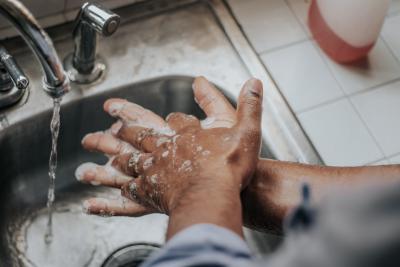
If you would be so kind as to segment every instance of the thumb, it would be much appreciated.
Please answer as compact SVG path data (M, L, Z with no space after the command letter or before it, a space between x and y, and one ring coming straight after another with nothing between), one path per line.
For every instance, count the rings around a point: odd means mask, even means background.
M259 130L261 126L262 109L263 91L263 87L261 81L257 79L253 78L245 83L241 91L238 99L237 118L237 126L246 132L249 130Z

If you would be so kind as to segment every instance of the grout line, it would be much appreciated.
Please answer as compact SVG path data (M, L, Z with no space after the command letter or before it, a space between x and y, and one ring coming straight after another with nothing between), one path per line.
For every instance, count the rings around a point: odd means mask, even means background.
M385 20L387 18L391 18L396 16L399 15L400 15L400 10L396 11L394 11L391 13L387 12L389 13L385 16Z
M333 98L329 100L327 100L323 102L313 105L309 107L298 110L298 111L295 113L299 115L318 108L332 104L336 102L338 102L347 98L346 97L345 95L342 96Z
M380 151L384 157L388 157L387 156L383 149L380 145L376 136L375 136L365 120L353 102L352 99L348 98L349 101L354 110L364 125L367 131L374 141Z
M284 1L290 10L293 15L300 26L305 35L310 38L310 31L309 33L306 29L307 25L304 25L300 18L296 15L296 13L293 8L291 4L287 1L289 0L284 0Z
M257 52L259 55L268 53L276 51L282 49L304 42L311 39L309 35L305 30L302 23L301 22L293 10L290 4L287 3L287 0L284 0L284 4L287 6L290 11L290 12L298 24L305 36L305 38L294 42L283 45L269 49L262 50L259 52Z
M384 160L388 161L390 163L389 159L386 157L382 157L384 158L381 158L377 160L375 160L364 165L364 166L373 165L376 163L377 163Z
M392 56L394 57L398 64L400 64L400 58L398 58L394 51L393 51L391 47L386 40L382 34L380 34L380 39L381 39L383 43L389 51Z
M311 40L309 37L305 37L307 38L299 40L289 43L283 45L268 49L262 50L259 52L256 53L260 56L267 54L281 50L282 50L289 47L299 44L304 43Z
M389 161L391 161L389 159L395 157L400 156L400 152L390 155L387 157Z

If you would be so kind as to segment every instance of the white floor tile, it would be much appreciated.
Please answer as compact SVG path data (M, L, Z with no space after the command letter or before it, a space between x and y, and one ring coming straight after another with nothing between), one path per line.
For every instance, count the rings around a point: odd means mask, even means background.
M396 56L399 61L400 59L400 36L399 32L400 26L400 14L386 19L383 28L382 32L382 36L385 41L389 47Z
M384 165L388 165L392 163L387 159L381 159L383 160L379 160L368 164L367 165L371 166Z
M354 109L347 99L344 99L303 113L298 116L298 117L305 131L321 156L326 165L346 166L363 165L373 162L383 158L382 154Z
M396 155L398 156L395 156L389 159L389 160L391 164L400 164L400 155Z
M393 155L400 152L400 122L399 118L400 114L400 82L392 83L362 94L352 97L352 101L374 136L386 155Z
M388 16L393 16L391 15L399 14L400 12L400 0L391 0L391 2L388 12Z
M308 26L308 14L309 8L311 1L309 0L286 0L289 6L296 16L299 21L300 21L304 31L306 32L308 36L312 36Z
M229 0L228 2L247 36L257 52L262 52L285 45L299 41L307 38L299 23L292 12L283 0L250 0L246 1L240 0Z
M351 94L369 88L379 85L394 79L400 77L400 67L399 63L386 46L383 41L379 39L374 48L373 48L364 64L350 65L344 65L336 63L324 54L324 57L327 61L335 76L341 85L343 89L347 94Z
M264 63L292 108L296 113L316 105L335 99L342 97L344 95L342 91L323 60L311 41L307 41L302 43L297 44L278 50L263 54L261 57Z

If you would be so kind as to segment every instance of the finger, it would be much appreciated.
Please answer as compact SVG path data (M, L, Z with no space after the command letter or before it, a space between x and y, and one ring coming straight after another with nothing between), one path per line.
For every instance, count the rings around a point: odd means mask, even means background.
M252 131L250 132L256 131L260 132L261 124L262 108L263 90L261 81L253 78L247 81L244 85L240 93L238 101L237 118L238 119L237 126L245 132Z
M145 215L151 213L149 209L135 202L123 197L116 199L94 198L87 199L83 202L83 206L84 212L90 214L94 214L104 216L131 216L136 217Z
M173 112L175 113L171 113L167 116L166 120L168 124L169 128L176 132L178 132L186 128L191 127L197 128L200 127L200 121L194 116L178 112Z
M153 165L154 157L150 154L144 153L137 151L133 151L135 152L124 154L118 155L114 158L112 162L112 166L126 174L135 177L145 172L149 168Z
M82 140L82 144L85 149L92 151L101 152L108 155L113 155L130 152L133 150L133 147L129 144L115 137L109 133L99 132L94 133L90 133L85 136Z
M223 94L217 89L204 77L200 76L195 79L193 85L194 96L196 101L207 116L210 120L205 120L204 126L202 122L202 128L228 127L232 127L236 120L236 115L235 110Z
M119 120L113 124L112 125L109 130L110 133L115 136L115 134L116 136L123 125L122 121L120 120Z
M121 139L129 143L139 150L146 152L152 152L162 145L171 141L169 136L157 133L151 128L145 128L137 126L131 126L123 125L117 135Z
M140 177L127 183L122 186L121 191L122 196L129 199L139 203L143 203L146 202L146 194L144 188L145 180L144 182L143 178Z
M157 129L165 127L166 125L165 121L159 116L149 110L142 107L134 103L129 102L124 99L117 99L116 98L107 100L104 104L104 110L110 114L111 116L116 117L122 120L123 122L138 125L144 127L153 128Z
M132 177L127 176L122 173L111 166L101 166L93 163L87 162L82 164L76 169L75 174L76 179L81 182L85 183L89 183L93 185L100 185L113 187L117 188L121 188L123 184L124 184L132 180Z

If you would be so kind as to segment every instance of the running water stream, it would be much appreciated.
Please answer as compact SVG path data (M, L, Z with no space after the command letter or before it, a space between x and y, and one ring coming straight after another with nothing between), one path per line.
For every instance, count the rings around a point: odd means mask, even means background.
M48 213L48 219L46 233L44 237L46 244L51 244L53 235L52 230L52 223L53 207L53 203L55 199L55 184L57 164L57 144L60 126L60 114L61 98L54 99L53 113L50 125L50 129L51 133L52 143L49 161L49 183L47 203Z

